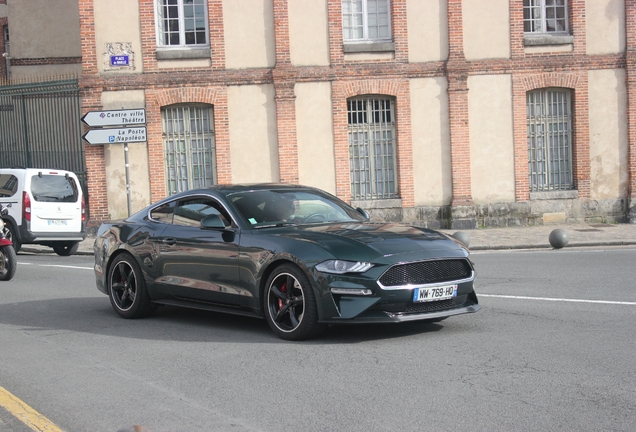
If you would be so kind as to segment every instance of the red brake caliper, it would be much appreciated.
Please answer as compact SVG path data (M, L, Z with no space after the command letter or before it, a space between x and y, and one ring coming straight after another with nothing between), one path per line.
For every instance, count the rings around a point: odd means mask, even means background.
M278 299L278 302L279 310L283 309L284 303L282 299ZM286 286L286 282L284 282L280 289L281 292L286 293L287 291Z

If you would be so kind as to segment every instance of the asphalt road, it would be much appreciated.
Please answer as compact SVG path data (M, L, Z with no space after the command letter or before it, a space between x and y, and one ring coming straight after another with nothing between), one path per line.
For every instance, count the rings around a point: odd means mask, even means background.
M112 310L107 297L95 289L91 256L19 255L18 273L13 281L0 283L0 386L65 431L114 431L141 424L153 432L186 431L508 431L517 430L636 431L636 387L634 330L636 326L636 283L631 273L636 259L636 248L500 252L483 252L472 254L478 272L477 287L483 309L475 314L452 317L438 324L373 325L332 327L321 339L296 344L277 339L262 320L174 308L162 308L153 318L130 321L119 318ZM28 430L5 409L0 407L0 432Z

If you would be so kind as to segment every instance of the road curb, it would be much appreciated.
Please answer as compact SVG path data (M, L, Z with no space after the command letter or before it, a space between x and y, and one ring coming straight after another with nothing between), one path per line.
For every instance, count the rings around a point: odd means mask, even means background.
M536 249L546 249L550 250L555 249L549 243L544 245L533 244L521 245L482 245L469 247L469 250L473 251L496 250L503 250ZM594 242L580 242L570 243L565 247L563 249L578 247L594 247L617 246L631 246L636 245L636 241L596 241Z

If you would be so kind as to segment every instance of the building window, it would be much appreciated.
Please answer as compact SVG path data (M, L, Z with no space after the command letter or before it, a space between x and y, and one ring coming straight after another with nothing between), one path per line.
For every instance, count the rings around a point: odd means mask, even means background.
M343 38L345 42L386 41L391 41L390 8L389 0L342 0Z
M156 0L157 30L157 43L158 47L173 47L177 48L194 47L208 47L208 26L206 4L206 0Z
M566 34L569 32L568 25L567 0L523 0L524 26L524 32L527 34L540 34L544 33L551 34Z
M355 97L347 101L351 188L352 198L356 200L384 199L397 198L397 181L394 100L391 98L378 96Z
M162 108L163 138L167 187L170 195L190 189L212 185L216 183L216 159L213 122L213 111L211 106L203 105L181 105Z
M537 192L573 189L572 160L572 132L571 95L569 90L563 89L543 89L527 92L527 122L529 175L530 187L530 192Z

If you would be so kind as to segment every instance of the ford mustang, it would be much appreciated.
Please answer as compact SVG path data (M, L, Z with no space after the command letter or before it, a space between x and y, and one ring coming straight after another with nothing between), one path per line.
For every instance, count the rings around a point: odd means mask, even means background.
M94 247L96 284L99 290L109 296L112 307L123 318L147 317L161 305L179 306L265 318L276 336L289 340L301 340L317 336L330 324L361 323L396 323L415 320L439 321L453 315L475 312L480 308L473 284L475 273L466 247L453 238L432 230L398 223L372 222L364 210L354 208L330 194L315 188L281 184L215 186L182 192L155 203L122 221L105 223L100 226Z

